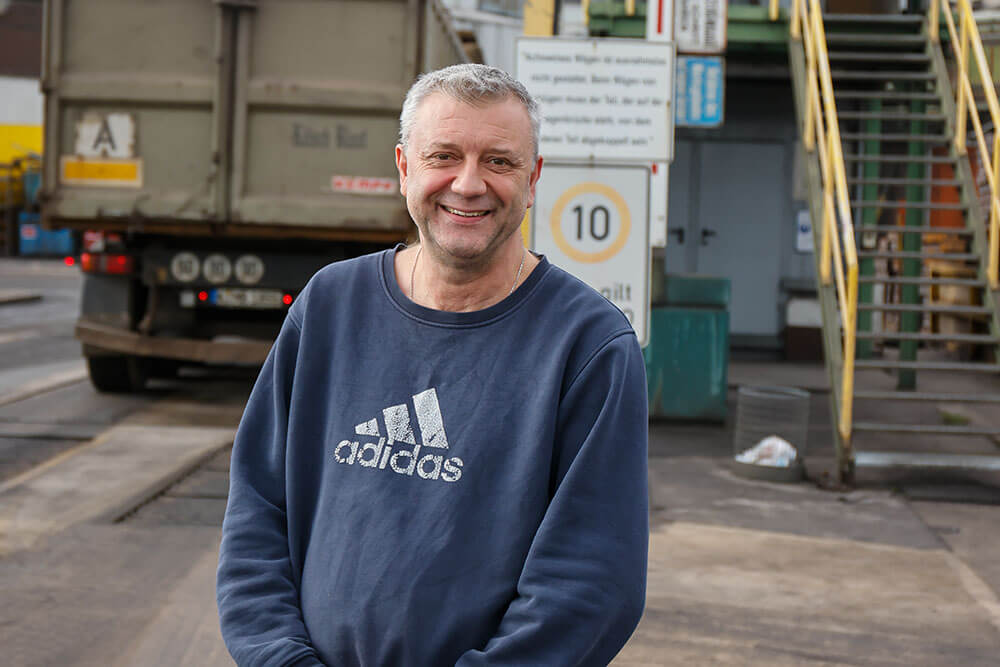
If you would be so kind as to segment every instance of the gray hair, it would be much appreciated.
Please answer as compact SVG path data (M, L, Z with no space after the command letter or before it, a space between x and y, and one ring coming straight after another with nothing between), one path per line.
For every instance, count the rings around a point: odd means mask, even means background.
M533 153L537 159L538 151L541 116L538 104L523 85L501 69L481 64L468 63L451 66L421 75L411 87L406 95L400 117L399 144L406 149L417 111L425 98L434 93L441 92L457 100L471 105L480 106L484 103L499 102L513 96L522 103L528 113L531 125Z

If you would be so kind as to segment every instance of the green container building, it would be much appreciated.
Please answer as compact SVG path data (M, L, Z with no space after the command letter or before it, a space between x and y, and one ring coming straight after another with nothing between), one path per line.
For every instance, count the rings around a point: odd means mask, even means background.
M654 304L651 311L649 344L644 351L646 366L650 416L656 418L681 418L725 421L727 414L730 280L726 278L690 275L667 274L664 279L662 303Z

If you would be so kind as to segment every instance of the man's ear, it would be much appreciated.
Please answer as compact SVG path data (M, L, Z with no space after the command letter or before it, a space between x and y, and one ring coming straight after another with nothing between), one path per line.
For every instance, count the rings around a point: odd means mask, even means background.
M529 178L529 195L527 205L528 209L533 205L535 197L536 185L540 176L540 172L542 167L543 158L539 155Z
M406 195L406 190L407 172L408 166L406 158L405 150L401 145L397 144L395 148L395 160L399 176L400 192L405 198Z

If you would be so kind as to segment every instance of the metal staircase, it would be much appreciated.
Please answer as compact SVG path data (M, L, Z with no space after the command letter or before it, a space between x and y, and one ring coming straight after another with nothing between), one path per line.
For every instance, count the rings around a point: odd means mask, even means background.
M984 211L965 140L962 100L957 104L942 43L936 39L937 6L928 17L909 15L820 15L817 0L793 0L789 48L810 196L828 370L830 374L840 482L853 483L856 466L922 466L1000 470L1000 333L997 306L996 241L989 238L991 223L997 237L996 179L989 180ZM980 172L1000 167L991 161L1000 146L987 147L979 124L972 156L983 156ZM959 72L968 71L968 46L979 36L954 33ZM968 420L968 411L985 419Z

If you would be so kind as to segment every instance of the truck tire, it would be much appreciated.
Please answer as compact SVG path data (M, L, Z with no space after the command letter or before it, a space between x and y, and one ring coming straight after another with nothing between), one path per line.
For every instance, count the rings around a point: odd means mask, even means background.
M154 357L145 359L146 363L145 368L147 378L172 379L177 377L181 364L179 360L167 358Z
M130 356L118 355L116 356L93 356L87 358L89 376L92 384L100 393L129 393L140 392L145 389L146 375L142 359Z

